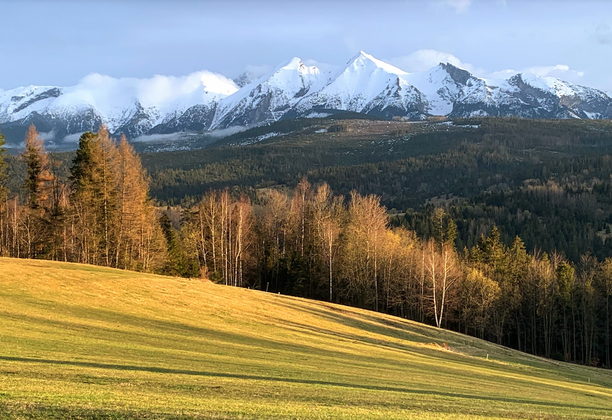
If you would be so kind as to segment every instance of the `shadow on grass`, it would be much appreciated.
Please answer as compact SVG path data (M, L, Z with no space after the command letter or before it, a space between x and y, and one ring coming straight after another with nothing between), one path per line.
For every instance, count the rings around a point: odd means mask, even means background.
M214 372L179 369L173 369L151 366L146 366L111 364L92 362L43 359L8 356L0 356L0 360L12 362L49 364L63 366L61 365L121 371L135 371L153 373L236 379L243 380L277 382L284 383L338 387L353 389L401 393L412 395L428 395L440 397L509 403L522 405L526 404L535 406L556 407L566 409L598 410L600 407L578 405L574 404L548 401L537 401L519 398L498 397L417 389L374 385L368 385L338 382L293 378Z
M371 362L371 357L352 354L348 355L332 349L327 349L310 345L304 342L293 343L271 337L266 337L237 333L187 324L176 321L150 318L111 311L98 308L83 308L76 306L54 303L54 310L60 313L70 315L82 320L82 322L73 322L66 320L55 320L40 316L7 313L0 311L0 318L24 321L32 325L44 325L59 329L64 333L70 332L80 335L85 334L89 337L109 339L127 344L131 343L148 344L161 349L186 349L204 354L210 350L206 344L207 340L213 340L224 345L249 346L255 349L269 349L288 353L294 355L316 356L325 358L345 361L349 358L350 364L367 363ZM101 321L108 325L91 325L86 321ZM134 329L124 329L129 326Z
M205 414L175 414L151 411L130 411L122 409L96 409L74 406L65 407L61 406L36 403L7 403L0 401L0 419L14 419L33 420L37 419L52 420L80 419L97 420L123 420L127 419L150 420L174 420L203 419L228 420L234 418L228 416Z
M340 307L324 302L309 301L307 305L302 301L290 297L274 303L296 311L308 313L320 318L361 331L379 335L384 338L378 338L359 333L342 332L283 319L277 320L291 328L306 331L320 335L334 336L347 340L395 350L414 355L438 358L443 357L469 369L479 366L503 376L510 371L520 375L525 375L525 371L518 367L507 364L492 363L484 358L484 354L492 353L491 356L496 356L496 360L502 361L506 358L532 369L531 374L535 376L552 368L559 369L559 363L554 361L519 352L504 346L467 336L463 337L458 333L414 322L409 322L400 318L392 320L372 315L366 312L358 313L344 310ZM481 352L481 355L458 352L442 352L438 349L395 342L385 340L384 337L420 344L446 343L450 345L468 346ZM609 381L598 383L591 382L591 384L609 388ZM584 378L575 377L571 380L579 381ZM486 373L478 376L486 379ZM473 378L477 377L476 373L471 373ZM467 360L464 356L471 356Z

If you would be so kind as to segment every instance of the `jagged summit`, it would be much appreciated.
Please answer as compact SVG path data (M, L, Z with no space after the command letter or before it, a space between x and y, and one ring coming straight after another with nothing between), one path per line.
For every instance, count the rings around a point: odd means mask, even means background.
M529 118L612 118L612 98L604 92L588 87L575 85L558 79L522 73L497 81L478 78L466 70L449 63L442 63L427 71L419 73L408 73L361 50L335 73L325 73L295 57L266 73L247 71L234 80L206 71L198 72L182 77L155 76L149 79L113 78L97 74L90 75L72 87L30 86L0 91L0 125L10 143L22 142L24 130L34 122L50 141L57 143L73 141L81 132L98 129L103 123L115 134L124 133L130 138L153 133L175 133L185 131L204 131L235 126L252 126L285 118L326 115L326 112L350 111L374 115L384 118L401 117L419 120L431 115L442 115L451 117L488 116L517 116Z
M377 59L363 51L361 51L353 57L347 64L347 68L359 69L359 68L370 65L373 65L389 73L401 75L407 74L406 72L394 66Z

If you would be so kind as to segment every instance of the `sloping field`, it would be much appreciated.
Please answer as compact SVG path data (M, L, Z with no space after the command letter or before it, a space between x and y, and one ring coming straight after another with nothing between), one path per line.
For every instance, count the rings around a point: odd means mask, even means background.
M215 285L205 281L170 278L74 264L24 260L0 259L0 418L100 418L327 419L497 419L612 418L612 372L554 362L530 356L472 338L372 312L255 291Z

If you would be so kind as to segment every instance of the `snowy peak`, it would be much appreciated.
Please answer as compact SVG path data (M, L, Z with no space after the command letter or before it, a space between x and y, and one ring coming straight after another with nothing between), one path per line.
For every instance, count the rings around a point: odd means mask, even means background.
M345 71L349 71L358 72L366 70L371 72L379 69L387 73L398 75L404 75L408 73L396 67L377 59L361 50L360 52L351 59L347 64Z
M567 96L573 96L585 89L578 86L573 85L556 78L550 77L544 77L529 73L519 73L509 79L509 83L522 89L529 87L560 97Z
M253 67L234 80L206 71L196 72L182 77L156 76L147 79L117 78L96 74L88 75L76 85L68 87L32 86L0 91L0 125L10 142L19 143L28 125L33 122L50 138L68 141L84 131L97 129L104 123L114 134L125 133L130 138L156 133L169 134L184 131L204 131L235 126L250 126L272 122L284 118L328 115L338 111L352 111L389 119L397 117L420 120L432 115L454 117L487 116L518 116L528 118L612 118L612 98L604 92L553 78L524 73L500 81L490 81L476 77L468 71L448 63L442 63L425 72L408 73L361 50L345 66L334 73L325 73L295 57L268 72L265 67Z
M275 69L265 82L270 86L287 90L299 92L309 88L314 83L318 80L320 73L319 69L315 66L306 66L299 57L294 57L293 59Z
M387 118L398 115L421 118L423 110L421 94L402 77L407 73L362 51L347 63L346 67L342 69L324 86L298 103L297 108L298 115L307 115L318 110L344 110L372 114Z
M300 58L296 57L282 64L265 76L254 81L244 86L234 94L219 102L218 111L212 124L212 128L224 128L237 125L242 126L259 124L265 122L278 120L303 97L308 94L313 86L317 85L321 78L321 74L318 68L314 66L306 66Z
M526 95L526 100L531 104L538 104L543 108L555 112L559 118L576 118L593 119L612 118L612 99L605 93L599 90L566 82L557 78L540 76L528 73L520 73L507 80L509 85Z
M452 79L454 81L458 84L462 85L466 85L470 79L474 79L474 76L466 70L460 68L453 65L449 63L440 63L438 67L449 75Z
M289 62L285 64L280 66L275 72L277 73L282 70L291 71L296 71L300 74L305 75L317 75L320 73L318 68L315 66L307 66L303 63L301 59L297 57L293 57Z

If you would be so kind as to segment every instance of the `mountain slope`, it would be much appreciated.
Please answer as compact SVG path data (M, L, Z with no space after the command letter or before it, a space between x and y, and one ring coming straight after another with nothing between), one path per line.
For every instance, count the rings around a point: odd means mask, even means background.
M255 126L297 117L319 117L343 111L356 112L386 119L397 117L419 121L429 116L460 118L476 116L515 116L529 118L551 118L612 119L612 98L602 91L552 78L522 73L503 80L483 79L453 65L443 63L423 73L408 73L361 51L335 74L320 72L318 68L306 65L296 57L260 77L254 72L243 73L234 81L217 74L204 71L181 77L156 76L149 79L115 78L95 74L86 77L78 85L70 87L32 86L0 92L0 125L12 144L21 142L27 126L33 122L52 142L49 146L70 144L84 131L97 129L105 123L113 134L125 133L131 140L143 135L209 131L232 127Z
M21 131L33 122L43 132L49 132L49 136L57 142L69 135L97 129L104 123L113 133L124 133L131 138L151 132L176 131L157 128L165 125L178 127L180 131L194 121L201 123L198 129L208 129L215 113L217 101L239 90L232 80L209 72L199 72L183 77L156 76L150 79L135 79L131 78L117 79L95 74L86 77L78 85L66 88L33 86L0 92L0 122L4 131L10 138L13 131Z
M329 109L359 112L388 118L399 115L419 119L425 112L422 95L416 88L408 83L404 78L407 73L395 67L376 59L362 51L349 61L345 69L340 72L325 86L320 90L305 98L297 106L297 111L304 115L308 110Z
M28 260L0 259L0 322L2 326L0 358L0 416L14 418L170 418L269 419L273 418L334 419L455 419L612 418L612 374L608 371L554 362L530 356L466 336L385 315L330 304L216 285L203 281L164 277L82 265Z
M295 57L291 60L280 66L270 73L244 86L234 94L220 101L219 108L212 126L218 128L226 128L232 126L239 126L256 125L263 122L278 120L301 98L309 93L312 87L317 85L322 76L318 68L311 66L306 66L299 58Z

